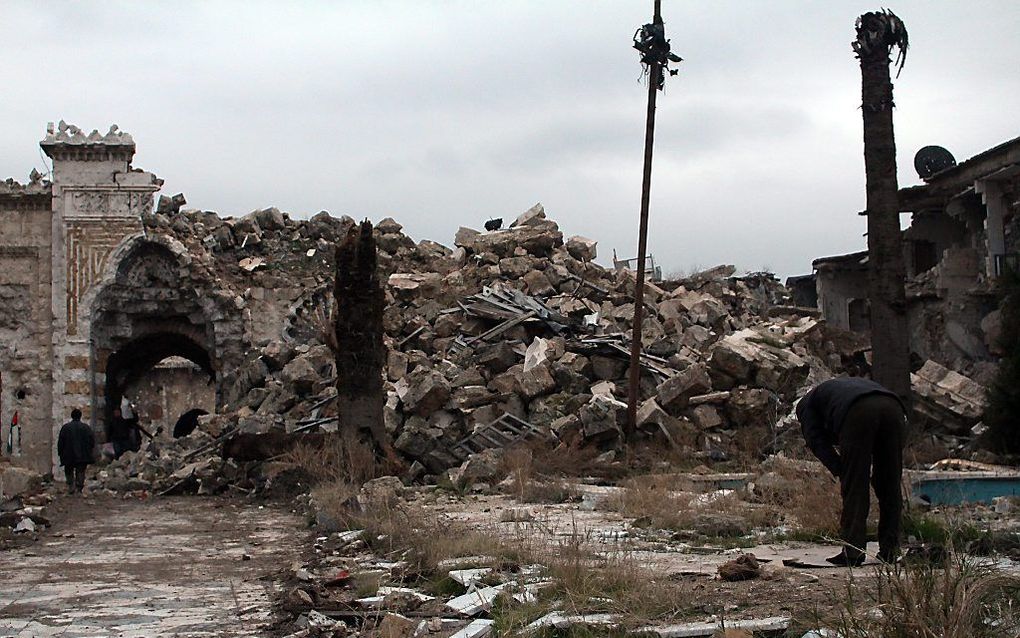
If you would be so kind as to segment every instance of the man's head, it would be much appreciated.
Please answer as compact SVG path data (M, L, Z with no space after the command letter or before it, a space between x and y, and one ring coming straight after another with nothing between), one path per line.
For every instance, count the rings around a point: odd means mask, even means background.
M82 413L80 409L76 408L71 411L71 419L76 421L81 419L82 415Z
M113 410L113 416L116 418L120 418L122 415L121 409L119 407L115 407Z

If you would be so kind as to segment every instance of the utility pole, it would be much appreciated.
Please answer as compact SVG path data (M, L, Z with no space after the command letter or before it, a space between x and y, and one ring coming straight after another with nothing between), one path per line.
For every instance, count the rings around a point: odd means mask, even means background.
M648 88L643 174L641 199L636 281L634 299L634 311L628 389L627 421L625 435L629 440L636 431L636 416L639 397L641 340L643 312L643 300L651 176L657 92L663 89L665 79L664 71L669 70L671 76L678 72L668 69L669 62L680 62L682 58L670 53L669 41L665 38L663 21L661 15L661 0L654 0L654 14L652 23L642 26L634 36L634 46L641 54L641 62L646 68Z

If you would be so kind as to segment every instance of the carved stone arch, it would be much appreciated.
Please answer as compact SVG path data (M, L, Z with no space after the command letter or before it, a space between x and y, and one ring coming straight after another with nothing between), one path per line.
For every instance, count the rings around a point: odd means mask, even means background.
M91 367L94 383L93 402L94 414L103 414L108 424L114 406L131 380L141 378L167 357L181 357L198 365L214 384L216 405L221 403L220 380L224 371L237 367L242 355L243 319L233 304L234 294L211 287L207 278L193 276L191 256L181 242L163 235L136 235L121 244L108 262L103 279L90 302Z

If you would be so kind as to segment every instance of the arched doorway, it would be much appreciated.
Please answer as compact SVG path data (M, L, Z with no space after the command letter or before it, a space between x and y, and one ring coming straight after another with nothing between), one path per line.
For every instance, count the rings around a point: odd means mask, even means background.
M180 242L161 236L136 237L119 250L113 260L109 278L99 288L91 307L91 361L94 414L101 415L103 428L108 429L115 408L126 393L138 406L143 416L170 431L181 414L197 407L213 413L221 400L220 371L236 366L240 358L243 330L241 317L231 303L234 297L215 288L202 269L193 269L192 258Z

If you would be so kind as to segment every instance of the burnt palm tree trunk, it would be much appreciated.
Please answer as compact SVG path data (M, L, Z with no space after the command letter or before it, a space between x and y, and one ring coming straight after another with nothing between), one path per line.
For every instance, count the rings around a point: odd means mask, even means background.
M907 47L907 34L902 22L890 11L863 14L858 20L854 49L859 57L862 75L862 103L867 200L870 317L873 361L872 372L873 379L896 393L906 401L910 398L909 364L910 344L904 285L905 274L900 226L893 120L893 88L890 75L890 53L893 46L900 48L900 67Z
M334 325L335 339L333 347L337 371L338 409L340 428L354 433L366 429L370 432L377 450L392 460L395 456L385 431L383 413L386 398L382 374L386 353L383 337L384 294L377 275L377 256L372 224L367 219L358 226L352 226L336 249L336 275L334 289L336 312Z

